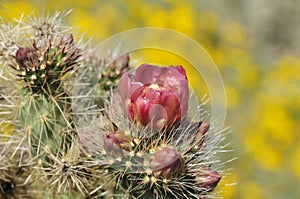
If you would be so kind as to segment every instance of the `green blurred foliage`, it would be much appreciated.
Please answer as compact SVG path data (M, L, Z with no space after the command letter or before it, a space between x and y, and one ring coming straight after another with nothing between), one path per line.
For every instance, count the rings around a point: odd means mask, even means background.
M149 26L169 28L179 31L194 39L205 47L219 68L224 81L227 95L227 124L231 126L232 133L229 138L232 147L235 151L228 156L238 156L238 160L231 163L227 166L234 168L227 177L222 180L219 189L226 199L234 198L249 199L275 199L296 198L300 197L300 171L300 137L299 133L300 125L300 57L296 57L288 49L284 49L285 55L278 53L274 56L270 53L266 55L267 48L261 43L262 39L261 34L256 34L246 25L242 19L247 13L235 13L239 5L234 1L226 7L222 4L213 4L209 6L207 2L190 0L184 1L160 0L153 1L117 0L65 0L61 1L51 0L2 0L0 10L1 17L6 21L10 21L14 18L20 18L22 14L33 14L53 12L57 10L74 9L67 19L68 24L77 28L78 33L85 33L85 38L93 37L93 41L97 43L114 34L133 28ZM170 53L145 50L132 54L133 58L143 57L142 62L182 65L188 68L188 77L196 88L199 84L199 77L192 76L191 67L188 62L182 58ZM203 93L208 92L205 85L195 90ZM276 26L271 21L264 22L266 28ZM1 121L1 133L9 124ZM269 59L262 59L259 54L263 52ZM228 186L236 181L237 186Z

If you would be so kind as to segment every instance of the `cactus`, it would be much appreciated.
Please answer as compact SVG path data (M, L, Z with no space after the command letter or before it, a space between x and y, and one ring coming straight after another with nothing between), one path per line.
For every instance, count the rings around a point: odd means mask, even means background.
M118 129L116 132L113 128L102 129L103 139L103 144L98 147L103 149L93 157L102 164L103 169L107 169L116 179L116 191L113 195L114 198L196 198L208 196L214 190L221 178L220 174L212 169L210 165L210 153L204 144L210 140L206 140L206 135L208 131L208 123L195 123L184 117L184 124L175 124L171 129L165 128L157 133L148 137L149 131L149 126L141 127L128 118L124 122L124 115L110 115L108 121L113 120Z
M11 107L11 112L15 114L12 121L17 124L11 139L15 139L19 136L19 142L16 148L17 152L22 148L28 149L28 153L27 162L34 162L34 172L38 173L30 176L34 182L31 188L35 189L40 186L40 191L46 190L41 195L52 197L57 194L63 195L67 193L71 195L78 193L82 195L87 194L89 183L83 184L91 175L89 170L92 164L86 164L84 168L81 163L86 160L84 153L80 154L80 148L77 144L75 125L72 120L71 99L70 91L66 85L69 74L77 70L81 61L81 54L79 49L75 44L73 36L68 30L63 28L61 18L66 13L56 13L53 17L48 16L40 18L29 18L30 23L25 25L17 30L19 34L18 40L11 42L10 35L5 35L5 31L10 30L11 26L2 24L1 32L3 37L2 49L6 56L1 57L3 65L3 71L11 77L10 81L15 81L17 92L9 93L9 85L3 89L3 98L7 99L3 107ZM13 98L16 99L11 106L9 104ZM29 32L25 31L27 25L30 27ZM22 34L23 27L25 32ZM44 185L49 186L42 188ZM14 70L9 70L9 67Z
M112 103L108 103L105 107L105 113L95 120L101 120L100 128L95 130L89 140L85 138L80 141L94 156L93 158L100 163L102 169L108 170L108 175L115 179L115 192L110 196L117 198L204 198L214 190L221 178L220 174L211 167L213 156L210 142L214 142L207 136L210 127L209 123L200 121L196 122L187 113L187 97L188 93L187 82L184 69L179 67L160 68L144 64L136 70L135 74L124 74L121 78L118 85L118 92L112 98ZM148 77L138 78L147 71ZM173 77L172 83L164 81ZM100 140L96 144L90 140ZM158 105L165 113L157 109ZM96 121L89 123L98 125ZM180 107L174 110L174 105ZM183 111L178 113L178 109Z
M95 102L99 108L103 108L106 102L111 94L112 90L115 89L121 76L132 68L129 65L129 54L124 54L118 57L114 57L114 54L104 59L97 55L98 52L94 50L87 50L85 54L85 58L83 60L83 65L85 66L81 72L85 74L84 75L87 80L82 82L93 85L97 85L95 92Z
M134 74L130 74L131 67L128 53L120 56L99 57L96 50L87 45L80 45L73 36L72 29L63 24L63 19L69 12L58 12L51 16L47 15L35 18L29 18L25 21L19 20L16 25L1 23L0 60L0 99L1 103L0 110L0 198L56 198L60 199L77 198L206 198L213 192L221 178L221 171L215 171L214 159L219 149L218 142L222 141L222 134L214 134L207 122L195 120L194 116L188 114L189 89L185 69L181 66L160 67L144 64L137 68ZM73 89L77 87L76 76L82 76L81 83L88 86L80 91L80 96L74 96ZM96 107L83 97L94 88ZM92 110L91 117L81 118L81 109Z

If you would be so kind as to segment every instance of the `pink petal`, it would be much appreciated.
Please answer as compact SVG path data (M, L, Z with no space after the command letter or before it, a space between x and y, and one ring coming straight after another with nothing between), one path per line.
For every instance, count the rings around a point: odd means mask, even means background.
M166 124L168 120L168 115L166 111L165 107L159 104L152 104L149 111L149 115L151 123L153 130L161 130Z
M147 64L142 64L142 65L138 67L135 73L135 75L134 80L140 82L144 84L150 84L154 83L161 73L161 68L159 68L159 67Z
M146 125L150 122L149 113L150 105L149 100L141 98L138 98L134 104L133 107L133 111L134 115L132 115L132 119L139 122L144 125Z
M118 89L120 93L121 98L123 103L124 104L126 100L131 98L133 94L137 95L140 94L135 92L140 91L143 89L143 84L139 82L132 82L132 80L133 76L128 74L129 73L124 73L126 74L123 74L119 81L118 85Z

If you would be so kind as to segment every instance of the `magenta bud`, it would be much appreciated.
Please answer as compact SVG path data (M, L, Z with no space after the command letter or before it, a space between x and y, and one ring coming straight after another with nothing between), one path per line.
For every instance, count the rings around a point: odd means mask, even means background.
M155 177L162 177L167 178L177 176L182 169L183 167L183 161L180 154L177 150L166 147L162 149L157 151L156 151L150 159L150 168L152 171Z
M144 64L138 67L134 75L126 73L122 76L119 82L118 87L124 108L130 118L138 124L145 126L150 124L153 129L158 130L171 124L179 120L186 115L188 107L188 100L189 96L188 83L185 71L182 66L161 68L153 65Z
M200 150L202 147L206 133L208 132L210 125L210 124L206 122L202 122L198 130L198 136L200 137L200 141L198 147L197 145L197 150Z
M210 124L206 122L202 122L198 131L198 133L200 136L204 136L208 131L210 127Z
M210 168L206 167L203 167L199 173L197 173L196 180L199 184L200 183L203 188L207 189L207 191L213 191L221 179L221 177L218 172L215 171Z

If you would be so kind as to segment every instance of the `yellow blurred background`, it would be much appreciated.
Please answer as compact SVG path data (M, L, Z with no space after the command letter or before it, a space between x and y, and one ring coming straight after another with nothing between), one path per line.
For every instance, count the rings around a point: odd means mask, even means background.
M0 0L0 14L4 21L10 21L14 18L19 18L23 13L32 15L63 10L74 9L67 19L66 23L77 28L78 33L85 33L85 38L93 37L93 42L97 43L114 34L133 28L148 26L170 28L181 32L194 39L205 47L217 65L224 81L227 97L227 112L226 125L229 125L232 132L227 139L231 144L230 148L235 151L223 158L238 156L237 160L229 164L227 168L233 168L228 176L222 180L218 189L225 199L293 199L300 198L300 61L300 26L297 22L300 18L298 2L293 0L282 1L260 0L247 1L243 0L219 0L205 1L187 0L183 1L161 0L150 1L126 0L32 0ZM145 50L131 55L138 59L142 55L144 61L156 63L189 65L184 59L165 52L152 52ZM197 78L189 74L192 83L196 88ZM197 92L207 93L204 85ZM7 128L7 124L2 124L0 128ZM236 181L236 186L228 186Z

